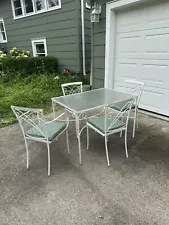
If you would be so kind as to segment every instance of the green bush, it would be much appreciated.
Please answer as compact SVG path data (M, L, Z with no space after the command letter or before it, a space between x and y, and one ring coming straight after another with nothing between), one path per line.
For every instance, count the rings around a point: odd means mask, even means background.
M88 84L88 77L80 75L75 75L69 76L62 74L55 73L51 74L40 74L38 77L36 74L32 74L32 76L16 79L5 83L0 78L0 127L5 126L15 121L15 117L10 108L11 105L15 105L25 107L39 108L43 108L47 112L51 111L52 107L51 106L51 98L56 97L62 95L61 84L63 83L81 81L85 84Z
M22 77L26 77L30 75L35 74L37 75L46 73L49 74L56 72L58 68L58 61L56 57L47 56L45 57L21 57L17 58L13 57L5 57L1 59L2 65L0 69L1 69L1 78L5 79L4 80L4 81L8 81L18 76Z

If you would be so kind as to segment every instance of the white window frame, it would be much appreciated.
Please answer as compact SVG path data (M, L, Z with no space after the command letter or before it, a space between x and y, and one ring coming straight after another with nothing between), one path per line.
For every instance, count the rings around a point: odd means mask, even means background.
M11 3L13 15L14 20L23 18L39 14L50 11L56 10L61 8L61 0L57 0L59 1L59 5L58 6L50 7L48 5L48 0L44 0L45 2L45 9L44 9L37 11L35 9L35 0L31 0L33 1L33 6L34 12L33 12L26 14L25 9L25 5L23 4L25 4L24 0L20 0L21 2L22 15L16 16L15 15L14 0L11 0Z
M6 40L4 40L0 41L0 43L7 43L7 37L5 26L3 18L0 18L0 23L4 24L3 25L5 35L6 39Z
M32 44L33 56L36 57L37 57L36 44L41 43L43 43L44 44L45 56L47 56L47 45L46 38L35 38L37 39L33 39L31 40Z

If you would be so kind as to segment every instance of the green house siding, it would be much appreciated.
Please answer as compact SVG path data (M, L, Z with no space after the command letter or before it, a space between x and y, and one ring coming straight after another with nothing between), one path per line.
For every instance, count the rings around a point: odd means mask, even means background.
M21 49L25 49L32 52L32 46L31 39L40 38L46 38L47 44L47 49L48 55L52 56L56 56L59 60L60 70L67 68L75 72L82 72L81 53L81 38L79 38L81 27L79 19L80 13L80 0L62 0L62 5L61 9L51 11L19 19L14 20L12 12L11 1L9 0L0 0L0 18L4 19L8 40L7 45L1 45L1 47L6 47L8 52L14 47Z
M93 41L92 45L93 57L93 79L92 84L93 82L93 88L99 88L104 86L105 65L105 41L106 23L106 0L97 0L96 2L102 6L102 11L100 15L100 22L98 23L94 23L93 26ZM93 6L94 2L94 0L92 3Z

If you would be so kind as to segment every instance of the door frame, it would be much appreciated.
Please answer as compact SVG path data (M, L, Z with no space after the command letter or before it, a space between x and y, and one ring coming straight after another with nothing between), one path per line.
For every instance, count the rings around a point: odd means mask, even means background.
M106 5L106 33L105 52L105 72L104 87L107 88L113 88L114 73L115 61L115 48L116 34L115 29L116 21L116 17L115 10L117 10L125 6L136 5L140 3L151 1L153 0L113 0L115 1L108 2Z

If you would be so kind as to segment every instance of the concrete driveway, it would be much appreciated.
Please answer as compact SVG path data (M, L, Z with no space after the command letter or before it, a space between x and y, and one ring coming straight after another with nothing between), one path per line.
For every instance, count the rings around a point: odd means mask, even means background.
M116 135L109 137L110 168L108 168L106 160L104 144L104 139L95 132L91 131L90 148L88 152L86 149L86 131L82 136L82 157L83 163L80 167L78 163L78 151L74 125L70 126L70 131L71 155L67 154L65 136L61 136L58 142L54 142L51 147L51 177L47 177L47 150L45 144L33 142L29 144L30 154L30 169L26 171L26 158L24 141L20 130L18 124L6 128L0 129L0 224L3 225L72 225L119 225L123 224L128 225L169 225L169 123L149 116L139 115L139 127L137 130L135 139L131 138L132 128L129 129L129 137L128 142L129 158L125 159L124 143L124 139Z

